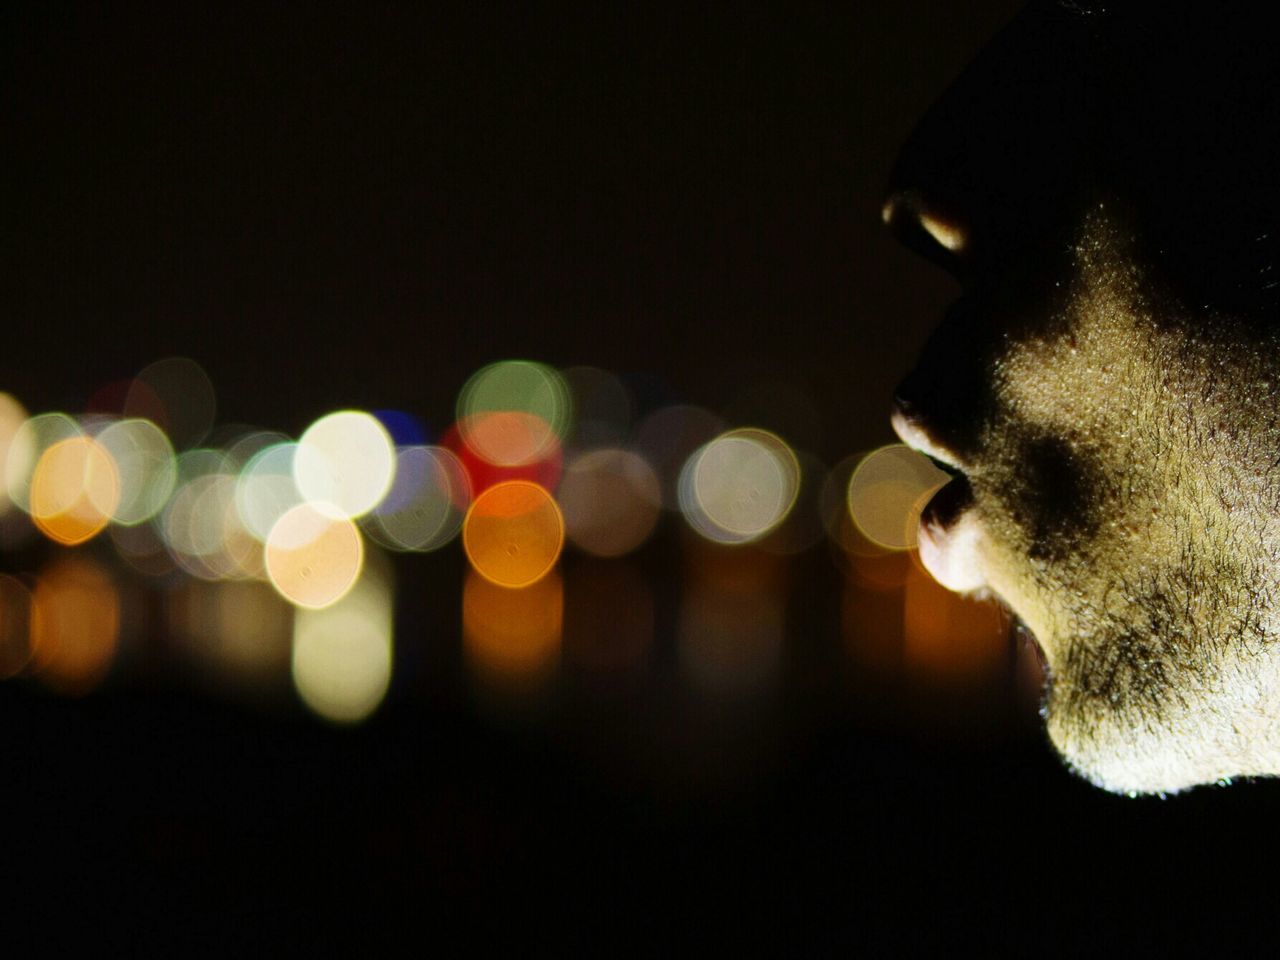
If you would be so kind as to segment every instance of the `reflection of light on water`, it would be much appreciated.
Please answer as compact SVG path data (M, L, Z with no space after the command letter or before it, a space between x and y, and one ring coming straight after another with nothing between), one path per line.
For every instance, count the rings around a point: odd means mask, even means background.
M595 688L607 687L611 681L637 677L645 671L650 657L655 627L654 601L649 584L635 568L626 562L576 565L566 576L566 601L564 635L565 659L593 681Z
M680 476L680 504L686 519L694 529L709 539L724 543L745 543L762 537L782 522L794 504L799 487L799 466L794 453L776 436L757 429L740 429L723 434L701 448L689 459Z
M31 656L31 643L30 630L32 606L31 594L26 585L11 576L0 574L0 679L12 677L18 674L26 665Z
M393 589L388 575L380 565L371 564L355 586L339 601L321 610L299 609L295 615L292 667L295 686L304 703L319 716L337 723L357 723L368 717L383 700L390 685L393 662Z
M557 492L557 497L564 515L567 536L579 548L596 556L617 557L632 551L647 539L658 519L661 495L657 477L647 463L635 453L618 449L600 449L581 455L569 463Z
M965 598L938 585L926 572L913 562L909 565L904 594L904 627L906 660L909 667L927 676L957 681L968 681L1003 677L1008 667L1008 625L996 604Z
M881 448L867 455L853 472L848 485L848 509L862 533L877 544L887 549L907 549L915 546L920 512L934 493L949 480L949 476L937 468L924 456L900 443Z
M677 629L679 673L695 686L717 696L733 699L770 692L776 683L785 631L785 602L783 561L754 547L734 548L711 544L691 536L686 568L692 580L681 604Z
M297 488L306 500L331 504L346 517L355 518L370 512L385 496L393 481L395 466L395 449L389 433L375 417L359 411L340 411L323 417L308 427L300 439L295 452L293 468Z
M364 555L363 542L358 530L352 521L323 505L304 503L289 510L273 527L265 548L265 568L270 581L286 599L298 606L316 609L325 607L339 601L356 582L362 568Z
M683 600L678 627L679 665L681 673L696 686L715 694L734 697L765 692L773 687L780 662L784 631L784 608L779 595L769 593L743 593L703 588L694 590Z
M30 487L30 513L38 528L53 541L66 545L80 544L90 539L105 528L120 501L120 478L111 455L96 441L84 435L57 442L43 452L32 475Z
M256 684L281 678L288 672L293 621L292 607L267 584L252 581L212 582L186 581L167 595L169 628L193 659L216 670L219 676L243 683Z
M560 510L548 492L537 484L524 481L509 481L491 487L475 499L467 515L463 529L463 542L466 553L474 569L486 578L501 586L511 588L525 587L537 581L553 569L563 547L564 523Z
M463 590L462 619L465 652L470 667L481 678L500 682L536 682L544 678L558 662L564 619L564 592L561 577L555 571L525 589L509 589L498 585L471 570L467 576Z
M66 556L41 571L34 590L31 624L32 668L47 685L62 693L80 695L96 687L107 673L117 649L120 627L120 601L116 587L110 576L96 563L83 556Z

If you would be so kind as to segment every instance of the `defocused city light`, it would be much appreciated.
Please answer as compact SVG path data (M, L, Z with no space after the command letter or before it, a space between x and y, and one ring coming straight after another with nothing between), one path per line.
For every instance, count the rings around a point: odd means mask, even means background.
M782 522L794 504L800 481L798 463L794 454L780 438L761 430L741 429L723 434L701 448L689 459L680 477L680 498L682 511L690 526L709 539L724 543L744 543L760 538Z
M340 411L326 416L312 424L300 438L294 455L293 470L297 488L305 500L331 504L348 518L361 517L379 504L391 486L395 469L395 449L391 437L379 421L369 414L357 411Z
M544 680L559 661L564 617L564 592L561 577L554 571L526 589L512 589L501 586L471 570L467 576L463 591L462 624L465 650L469 664L482 680L501 683L538 683Z
M151 420L163 428L176 450L187 450L201 443L213 428L216 411L215 393L210 378L198 363L186 357L171 357L150 364L138 374L126 398L123 411L126 417Z
M858 527L867 538L886 549L908 549L915 546L920 512L933 494L950 479L948 475L934 466L927 458L902 444L894 444L876 450L866 456L853 471L848 488L848 509Z
M484 577L503 587L512 588L528 587L551 571L560 555L564 540L564 521L556 502L546 490L536 484L524 481L510 481L489 488L474 501L464 523L463 540L465 551L474 569Z
M661 501L661 493L657 477L651 467L636 453L620 449L597 449L581 455L569 463L556 494L563 513L568 539L585 552L604 557L617 557L632 551L647 539L657 522Z
M459 394L457 421L463 440L477 455L496 466L509 467L526 465L545 458L547 446L563 438L571 413L571 403L567 386L560 374L545 365L529 361L509 360L490 364L471 376Z
M111 455L119 474L120 486L120 501L111 518L115 523L131 526L145 522L160 512L174 490L177 476L176 460L172 446L163 432L150 420L128 419L111 423L98 433L94 439Z
M303 503L286 512L271 530L265 548L265 567L271 582L286 599L298 606L315 609L324 608L339 601L355 584L363 565L364 551L362 538L354 523L340 513L322 505Z
M409 446L397 450L394 484L371 518L368 529L374 538L393 550L426 552L440 548L451 541L459 532L471 499L469 478L460 460L447 448L431 446Z
M120 478L112 457L103 446L89 437L79 436L57 442L43 452L32 475L30 487L30 513L38 528L51 539L63 545L75 545L87 541L105 528L120 502Z

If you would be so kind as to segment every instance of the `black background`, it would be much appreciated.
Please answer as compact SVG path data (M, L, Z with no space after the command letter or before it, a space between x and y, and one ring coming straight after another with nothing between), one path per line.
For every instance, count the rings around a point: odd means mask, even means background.
M745 384L776 375L804 386L820 414L811 447L828 462L888 439L886 399L954 290L942 275L896 248L879 223L880 195L896 150L919 114L1016 6L917 1L816 10L718 10L378 7L40 7L4 16L0 385L33 409L79 409L97 387L172 353L199 359L218 387L221 419L295 431L334 406L401 407L443 429L462 380L484 362L510 355L646 375L668 396L722 409ZM299 714L231 703L163 670L141 671L81 700L60 700L23 681L0 686L0 857L6 937L47 947L87 939L103 950L175 940L202 951L358 943L443 951L458 933L470 947L668 946L750 937L758 948L956 952L964 942L1020 953L1057 948L1165 947L1269 932L1270 882L1240 883L1254 866L1270 873L1273 786L1261 783L1164 800L1111 798L1068 776L1027 717L1004 699L986 711L928 695L864 689L828 650L839 577L822 549L795 560L788 640L799 650L778 701L753 718L688 703L660 679L639 700L606 702L574 694L531 712L484 706L459 679L455 634L461 561L457 551L401 564L400 636L436 638L373 721L338 731ZM661 629L677 585L681 539L669 530L636 561L655 585Z

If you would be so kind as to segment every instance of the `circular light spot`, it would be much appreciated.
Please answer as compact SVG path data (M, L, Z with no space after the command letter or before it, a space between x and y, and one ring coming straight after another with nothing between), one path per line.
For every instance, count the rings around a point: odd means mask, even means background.
M745 543L759 538L781 523L793 506L799 486L799 467L794 453L777 437L764 431L747 428L728 432L707 444L691 457L681 474L680 491L682 510L690 525L708 539L723 543Z
M638 428L635 448L653 468L658 476L662 490L663 506L671 510L681 510L679 483L682 469L692 454L724 430L724 422L710 412L700 408L686 405L664 407L650 415Z
M185 357L172 357L150 364L138 374L125 400L124 411L127 417L153 420L164 428L176 449L187 449L196 445L207 436L213 425L216 411L216 401L212 381L198 363Z
M268 577L279 592L292 603L302 607L318 609L331 605L343 597L356 581L363 563L363 545L358 529L349 519L325 505L303 503L287 511L272 528L265 547L265 564Z
M304 501L294 479L294 462L297 445L292 443L280 443L268 447L253 455L241 470L236 489L236 505L241 519L248 531L260 542L266 542L273 526L287 511Z
M457 535L465 516L465 510L471 499L468 476L460 460L450 451L441 447L414 446L402 448L397 452L395 480L387 496L375 512L371 526L385 538L393 549L416 551L433 551L449 542Z
M573 460L566 470L557 494L564 517L567 536L581 549L596 556L615 557L628 553L644 542L654 528L660 508L661 492L656 474L643 458L634 453L618 449L602 449L589 452Z
M8 477L10 457L27 466L19 469L29 470L34 460L29 444L15 446L14 442L22 425L28 418L27 412L19 402L9 394L0 392L0 481ZM0 487L0 517L10 509L11 504L6 485Z
M313 712L334 723L357 723L369 716L383 700L390 684L393 664L392 601L389 585L375 577L365 575L344 598L322 610L300 609L295 618L292 664L293 681L300 697Z
M44 451L33 473L30 491L30 510L37 527L51 539L65 545L74 545L87 541L105 528L120 501L120 480L115 464L109 453L95 440L83 436L60 441Z
M463 526L463 544L468 557L476 571L498 585L511 588L522 587L535 583L553 568L561 552L564 539L564 521L556 503L544 488L526 481L510 481L495 485L480 495L471 506Z
M473 375L463 387L458 402L458 423L464 442L479 456L497 466L520 466L541 459L547 447L564 435L571 407L565 380L555 371L541 363L513 360L490 364Z
M572 400L573 424L570 434L570 444L577 449L621 445L627 440L632 424L634 405L630 392L618 377L606 371L592 367L581 366L564 369L563 376Z
M386 494L392 483L395 464L395 451L390 435L378 420L369 414L357 411L341 411L320 418L304 432L298 444L293 464L294 478L299 491L306 500L331 504L348 518L358 517L372 510Z
M63 413L46 413L29 418L18 428L11 441L6 464L5 481L8 495L12 502L25 512L31 512L30 500L32 475L39 460L47 449L64 440L83 436L83 432L77 423Z
M112 516L114 522L127 526L137 525L158 514L173 492L176 483L177 467L173 449L164 433L149 420L129 419L110 424L94 438L110 454L116 465L120 480L120 501Z
M909 549L916 545L920 512L933 494L951 479L924 456L901 444L894 444L872 451L858 464L849 481L847 496L848 510L859 530L874 543L888 549Z

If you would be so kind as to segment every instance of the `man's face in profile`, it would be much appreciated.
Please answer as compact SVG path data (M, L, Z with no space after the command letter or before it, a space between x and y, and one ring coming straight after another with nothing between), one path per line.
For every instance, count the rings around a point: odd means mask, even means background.
M1045 712L1051 740L1080 774L1113 791L1169 791L1229 776L1280 772L1280 448L1280 127L1269 33L1254 15L1207 8L1184 13L1144 3L1033 3L956 83L923 121L902 154L884 212L902 239L956 274L965 288L900 391L895 422L903 437L959 474L925 510L921 556L944 585L999 596L1039 641L1050 673Z

